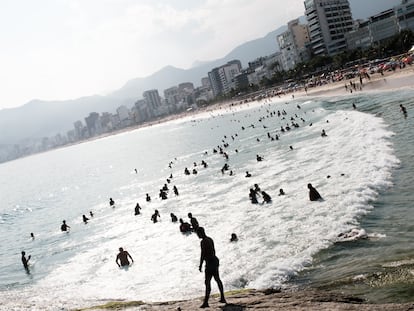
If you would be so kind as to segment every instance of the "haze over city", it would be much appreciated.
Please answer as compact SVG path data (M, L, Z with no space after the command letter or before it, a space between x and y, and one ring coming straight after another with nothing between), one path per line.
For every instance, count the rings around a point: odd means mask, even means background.
M283 0L262 0L258 1L234 0L219 1L215 0L135 0L73 0L41 1L19 0L0 2L0 36L2 43L0 62L1 69L0 80L2 87L0 94L0 109L21 106L33 99L50 100L65 100L96 94L106 94L124 85L129 79L146 76L168 65L184 68L190 68L199 61L213 60L221 57L238 45L265 35L269 32L304 14L303 0L290 1L288 6ZM354 19L367 17L398 4L401 0L350 0Z

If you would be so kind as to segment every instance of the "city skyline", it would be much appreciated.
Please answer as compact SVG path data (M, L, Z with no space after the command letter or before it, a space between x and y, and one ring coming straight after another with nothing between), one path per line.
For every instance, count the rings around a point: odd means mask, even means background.
M295 0L287 7L283 1L260 0L260 5L249 1L201 1L181 1L173 0L151 1L115 1L111 0L95 1L60 0L55 2L19 0L1 4L0 19L3 27L0 33L4 47L2 51L0 81L3 90L0 96L0 109L18 107L34 99L49 100L61 100L72 99L95 94L105 94L120 88L130 79L146 76L167 65L171 65L182 68L190 68L196 61L208 61L220 58L239 44L265 35L270 31L285 24L290 20L304 14L303 1ZM400 0L375 0L377 11L385 2L389 8Z

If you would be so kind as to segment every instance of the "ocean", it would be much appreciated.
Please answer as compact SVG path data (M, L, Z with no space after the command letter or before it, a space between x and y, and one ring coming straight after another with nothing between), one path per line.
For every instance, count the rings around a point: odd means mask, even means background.
M63 310L100 304L109 300L167 301L204 296L204 274L199 272L200 241L196 234L183 235L179 231L179 224L171 222L170 212L187 221L190 211L214 241L225 291L246 288L287 288L309 286L326 290L338 290L376 302L408 301L414 294L414 231L412 205L414 198L414 174L413 90L371 92L335 97L274 98L203 113L0 164L0 310ZM248 192L255 183L272 197L272 203L251 204ZM119 269L115 262L119 246L128 251L135 261L128 269ZM323 197L322 201L310 202L308 195L307 183L312 184ZM29 271L25 270L21 261L21 251L31 256ZM169 199L161 200L158 192L167 183ZM59 231L63 219L70 227L69 233ZM157 208L161 220L153 224L151 216ZM404 117L399 108L400 103L408 109L408 117ZM142 207L141 215L133 215L137 202ZM231 233L236 233L240 240L230 243ZM184 175L185 167L198 174ZM174 185L179 189L178 197L171 191ZM115 208L108 205L111 197L115 202ZM144 199L147 193L152 197L150 203ZM221 172L226 162L230 170ZM82 214L90 219L83 224ZM219 291L213 281L213 293ZM322 129L326 131L327 137L321 137ZM286 195L278 196L281 187ZM253 176L246 179L246 170ZM208 166L201 166L203 159Z

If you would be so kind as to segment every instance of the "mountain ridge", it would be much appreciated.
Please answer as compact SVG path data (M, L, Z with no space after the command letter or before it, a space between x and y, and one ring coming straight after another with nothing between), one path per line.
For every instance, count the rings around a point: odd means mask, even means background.
M59 133L63 134L73 128L73 123L88 116L90 112L115 112L116 108L122 105L131 108L137 100L142 98L142 94L145 90L158 89L161 96L165 89L186 82L191 82L197 86L201 84L201 78L206 77L209 71L234 59L239 59L244 67L250 61L262 56L269 55L278 51L276 36L285 30L287 26L282 26L262 37L248 41L238 46L222 58L211 61L203 62L198 66L187 69L183 69L168 65L148 76L130 79L120 88L106 95L93 95L67 100L46 101L35 99L19 107L0 110L0 130L2 134L0 138L0 144L15 144L22 140L54 136Z

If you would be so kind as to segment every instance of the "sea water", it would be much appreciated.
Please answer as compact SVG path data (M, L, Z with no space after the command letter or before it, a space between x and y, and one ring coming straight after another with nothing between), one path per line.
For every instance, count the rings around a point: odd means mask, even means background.
M413 151L413 90L325 98L275 99L221 109L80 144L0 164L0 309L26 309L53 310L94 305L113 299L155 301L173 300L204 296L204 274L199 272L200 241L196 234L182 235L177 224L170 221L170 212L189 222L187 215L190 211L214 240L225 290L245 288L263 288L310 284L319 287L330 286L363 294L372 299L407 296L413 285L413 220L412 203L414 196L412 155ZM271 204L251 204L248 194L254 183L273 197ZM115 262L119 247L126 249L135 260L128 269L119 269ZM310 182L323 196L323 201L309 202L307 186ZM353 229L366 233L366 239L345 239L339 236ZM23 268L20 258L22 250L32 256L28 272ZM158 194L165 183L169 187L168 200L161 200ZM161 214L160 222L153 224L150 218L156 208ZM63 219L70 227L69 233L59 231ZM399 104L404 104L409 112L406 119L399 110ZM141 215L133 215L136 202L142 207ZM402 289L402 294L389 295L389 288ZM238 234L239 242L230 243L231 232ZM197 169L197 174L185 175L184 168ZM218 152L220 145L228 155L228 160ZM179 195L175 196L172 191L173 184L178 187ZM109 207L109 197L115 200L115 207ZM151 203L144 200L147 192L152 198ZM83 214L90 218L86 225L82 220ZM220 171L226 162L230 171ZM287 195L277 196L281 187ZM262 156L264 161L256 162L256 155ZM205 169L201 164L202 159L209 165ZM247 170L252 174L251 178L244 177ZM328 137L320 137L324 128ZM290 130L280 131L288 125ZM36 239L29 238L32 231Z

